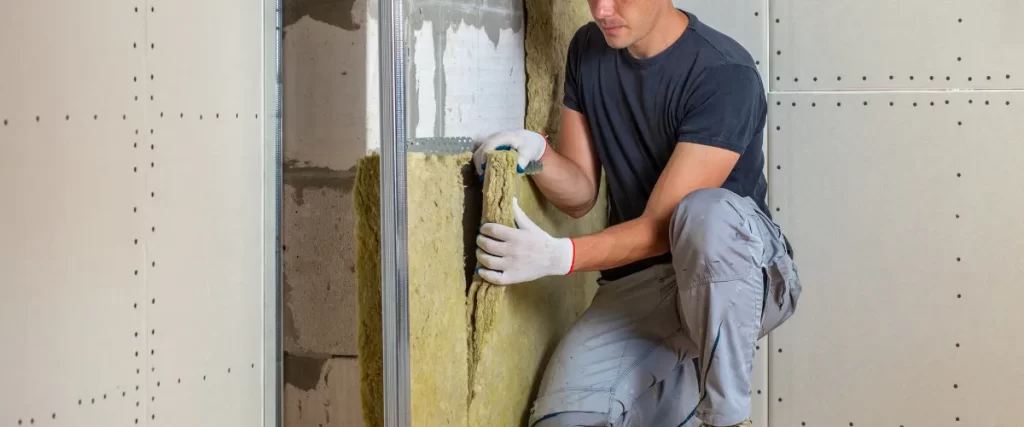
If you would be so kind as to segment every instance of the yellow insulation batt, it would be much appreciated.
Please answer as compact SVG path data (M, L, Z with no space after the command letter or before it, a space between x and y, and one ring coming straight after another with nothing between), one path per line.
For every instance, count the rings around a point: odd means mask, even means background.
M468 329L466 310L466 284L463 235L463 167L471 160L471 154L454 156L433 156L410 154L407 161L408 263L408 283L410 340L411 414L414 425L467 427L468 377ZM367 427L383 425L382 321L380 283L379 156L373 155L360 160L354 193L357 218L357 251L358 337L364 419Z
M520 427L526 424L529 407L536 393L546 362L560 339L588 305L596 289L596 273L577 273L569 276L554 276L527 283L505 286L481 283L479 277L474 278L475 295L470 296L474 302L473 359L470 365L472 382L469 422L473 426L497 426ZM483 220L513 226L512 195L516 196L522 209L540 227L556 238L593 233L603 228L606 208L603 192L599 202L587 216L575 220L559 211L544 200L542 195L528 178L516 173L516 153L507 151L499 151L489 154L485 178Z
M569 42L579 27L592 20L587 1L525 0L525 6L527 13L525 39L527 86L527 99L526 128L532 130L553 135L558 133L564 86L564 70Z
M468 426L523 427L548 357L566 331L588 305L596 286L594 272L549 278L511 286L498 286L482 283L476 275L469 284L465 275L466 262L476 262L466 254L476 248L464 246L464 230L464 215L474 215L481 210L465 206L463 174L470 165L471 153L449 156L408 154L409 286L412 418L414 427ZM357 213L359 313L359 337L364 417L368 427L382 427L383 411L379 243L379 160L375 154L361 160L355 192ZM482 219L512 225L512 195L517 196L521 207L541 227L556 237L586 234L604 227L605 197L588 216L576 221L546 203L528 178L515 173L516 152L499 151L489 154L483 192Z

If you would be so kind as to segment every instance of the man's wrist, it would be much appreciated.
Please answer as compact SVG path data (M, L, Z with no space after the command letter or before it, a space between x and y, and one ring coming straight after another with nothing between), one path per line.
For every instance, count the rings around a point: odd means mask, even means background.
M558 249L556 258L559 262L554 267L554 274L561 275L568 275L575 272L576 250L575 241L571 238L557 238L556 242Z

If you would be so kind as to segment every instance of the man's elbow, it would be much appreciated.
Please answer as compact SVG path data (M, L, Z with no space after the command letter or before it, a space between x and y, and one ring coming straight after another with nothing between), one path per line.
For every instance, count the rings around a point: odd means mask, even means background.
M596 200L591 199L585 203L574 206L570 206L563 209L562 208L563 212L574 219L580 219L586 216L592 210L596 203Z

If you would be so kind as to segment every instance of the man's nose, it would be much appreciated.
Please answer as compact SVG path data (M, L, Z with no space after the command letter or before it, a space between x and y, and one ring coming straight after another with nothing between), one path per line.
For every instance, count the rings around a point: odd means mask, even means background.
M614 6L615 0L594 0L593 4L593 8L592 12L595 19L599 20L602 19L606 19L614 15Z

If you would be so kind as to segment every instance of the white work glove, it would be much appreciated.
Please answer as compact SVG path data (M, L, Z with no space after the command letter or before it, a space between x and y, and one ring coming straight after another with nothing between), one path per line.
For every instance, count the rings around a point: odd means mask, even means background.
M539 161L546 151L547 141L543 136L535 132L523 129L498 132L490 135L477 147L473 155L473 160L478 174L482 177L486 164L486 153L493 150L503 150L514 149L518 151L518 172L523 173L530 161Z
M483 225L477 238L477 258L483 266L477 270L478 274L489 283L500 285L506 285L532 281L546 276L571 274L573 270L575 251L574 242L569 238L554 238L530 220L520 208L517 199L513 198L514 219L519 228L512 228L501 224L491 223Z

